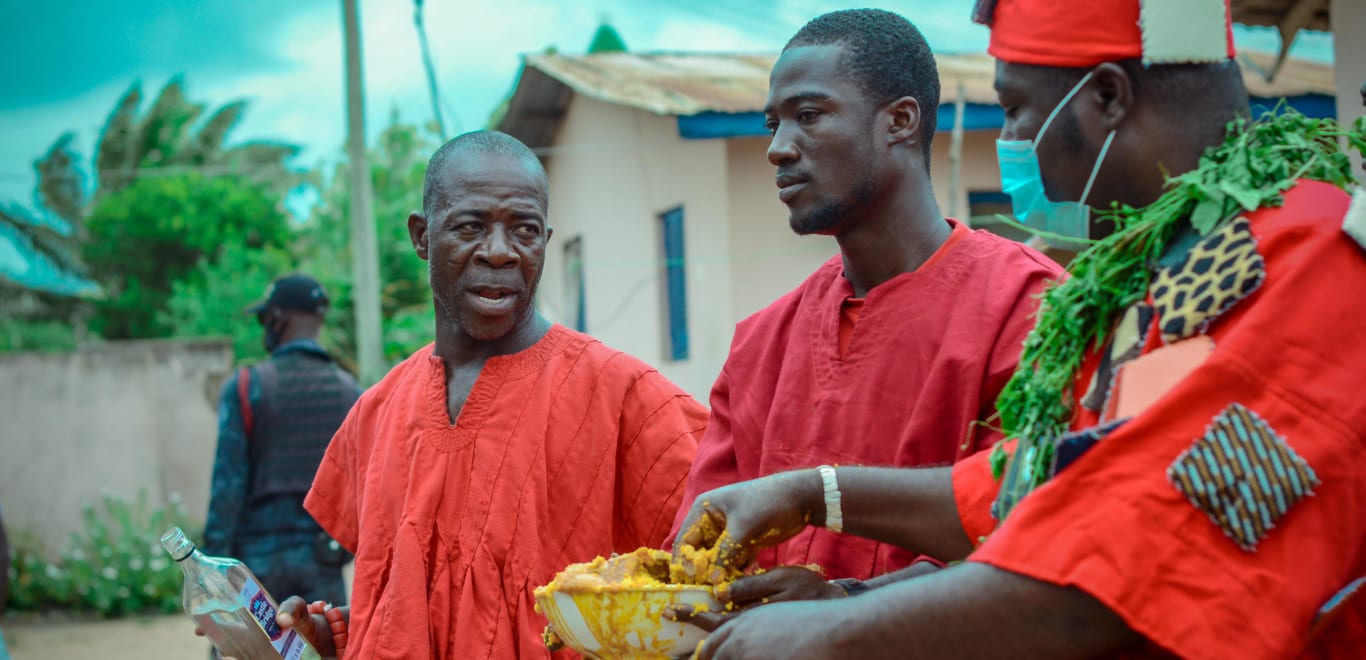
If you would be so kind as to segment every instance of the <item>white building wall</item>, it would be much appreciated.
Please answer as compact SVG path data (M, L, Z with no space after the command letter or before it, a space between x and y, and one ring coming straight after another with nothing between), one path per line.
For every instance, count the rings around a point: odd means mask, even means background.
M797 286L827 259L839 251L834 238L822 236L798 236L790 230L788 209L778 200L774 166L766 159L767 137L726 139L729 180L731 271L733 276L730 318L732 324L758 311Z
M766 158L767 138L755 137L727 140L731 223L732 274L735 279L732 295L733 318L739 320L762 308L799 284L824 261L838 252L838 244L830 237L798 237L789 229L787 209L777 198L773 167ZM995 159L995 130L965 133L958 208L960 217L968 217L967 191L1000 191L999 171ZM932 172L933 188L942 210L947 214L950 208L950 135L936 135L932 151Z
M727 354L735 323L759 310L797 286L822 263L839 251L832 237L798 237L789 229L787 209L777 198L773 167L766 158L767 137L686 141L678 136L675 119L576 96L547 159L551 188L550 220L555 229L541 286L540 307L549 318L573 326L566 279L564 245L575 236L583 235L588 333L651 364L704 402ZM691 359L678 362L669 361L661 230L658 215L680 204L684 206ZM999 190L994 151L994 131L965 134L960 215L967 216L967 190ZM933 154L934 190L947 213L949 190L949 135L937 136Z
M1337 118L1342 123L1348 125L1366 113L1362 103L1361 89L1366 80L1366 0L1333 0L1330 7L1334 49L1334 69L1337 98ZM1353 161L1356 166L1361 167L1360 156L1352 150Z
M584 236L584 248L588 333L651 364L690 393L704 402L729 346L731 335L731 285L728 259L726 149L724 140L682 140L677 134L676 119L577 96L573 99L547 163L551 187L550 221L556 232L550 244L539 304L549 318L571 325L571 310L563 309L566 295L564 244L576 235ZM690 356L686 361L669 361L660 214L683 205Z

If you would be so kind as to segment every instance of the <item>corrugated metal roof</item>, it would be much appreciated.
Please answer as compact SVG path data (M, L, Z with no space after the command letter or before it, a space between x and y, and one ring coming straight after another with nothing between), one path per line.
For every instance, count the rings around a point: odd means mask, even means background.
M763 110L768 90L768 75L777 56L773 54L615 53L584 55L541 54L526 56L522 74L499 130L515 135L535 148L549 145L574 93L601 101L633 107L663 115L689 116L704 112L744 113ZM1262 72L1269 70L1275 56L1259 52L1240 55L1250 94L1270 98L1308 94L1335 94L1332 67L1302 60L1288 60L1273 83L1266 82ZM941 79L942 103L952 104L961 85L966 102L995 105L994 59L985 54L940 54L936 54Z
M705 111L748 112L761 109L768 85L768 73L777 57L770 55L679 54L645 54L624 52L577 56L553 54L527 56L525 68L539 70L558 80L580 94L601 101L631 106L665 115L690 115Z
M665 115L691 115L703 112L753 112L762 110L768 90L768 78L777 54L719 54L687 53L657 54L633 53L606 53L591 55L531 55L526 58L525 68L538 70L558 80L580 94L602 101L630 106ZM947 103L959 81L965 83L968 102L996 104L992 83L994 60L985 54L956 55L936 54Z

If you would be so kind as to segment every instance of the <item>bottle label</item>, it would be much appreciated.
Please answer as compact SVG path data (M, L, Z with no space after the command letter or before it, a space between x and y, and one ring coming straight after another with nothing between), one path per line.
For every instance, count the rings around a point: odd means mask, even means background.
M270 639L273 646L283 659L290 660L300 660L306 645L302 638L293 630L282 630L276 620L277 610L261 587L253 580L248 578L243 585L240 594L241 600Z

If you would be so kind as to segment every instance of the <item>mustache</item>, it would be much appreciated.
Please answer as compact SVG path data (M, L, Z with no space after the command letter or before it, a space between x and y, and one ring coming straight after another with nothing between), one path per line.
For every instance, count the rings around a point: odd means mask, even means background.
M501 276L491 275L474 275L464 274L454 281L450 282L446 292L458 292L479 289L509 290L519 293L526 293L531 286L518 272L515 276L510 274ZM429 287L436 291L437 272L439 264L428 260L427 265Z

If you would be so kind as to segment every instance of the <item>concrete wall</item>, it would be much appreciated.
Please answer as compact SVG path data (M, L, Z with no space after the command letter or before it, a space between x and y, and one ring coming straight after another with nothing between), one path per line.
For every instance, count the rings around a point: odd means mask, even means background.
M206 512L216 434L218 388L231 369L232 349L228 340L114 342L68 354L0 354L0 502L11 537L30 532L55 551L80 527L81 502L97 500L106 491L132 500L144 488L153 504L162 506L173 493L179 493L190 515L202 523Z
M583 235L588 333L653 365L686 390L704 400L728 348L731 335L730 273L728 260L726 151L724 141L691 141L678 138L675 119L577 96L570 106L553 151L547 160L551 189L550 220L556 231L550 245L540 293L540 307L555 320L567 321L563 246L576 235ZM669 361L668 352L660 214L680 205L685 209L684 225L690 354L688 361Z

